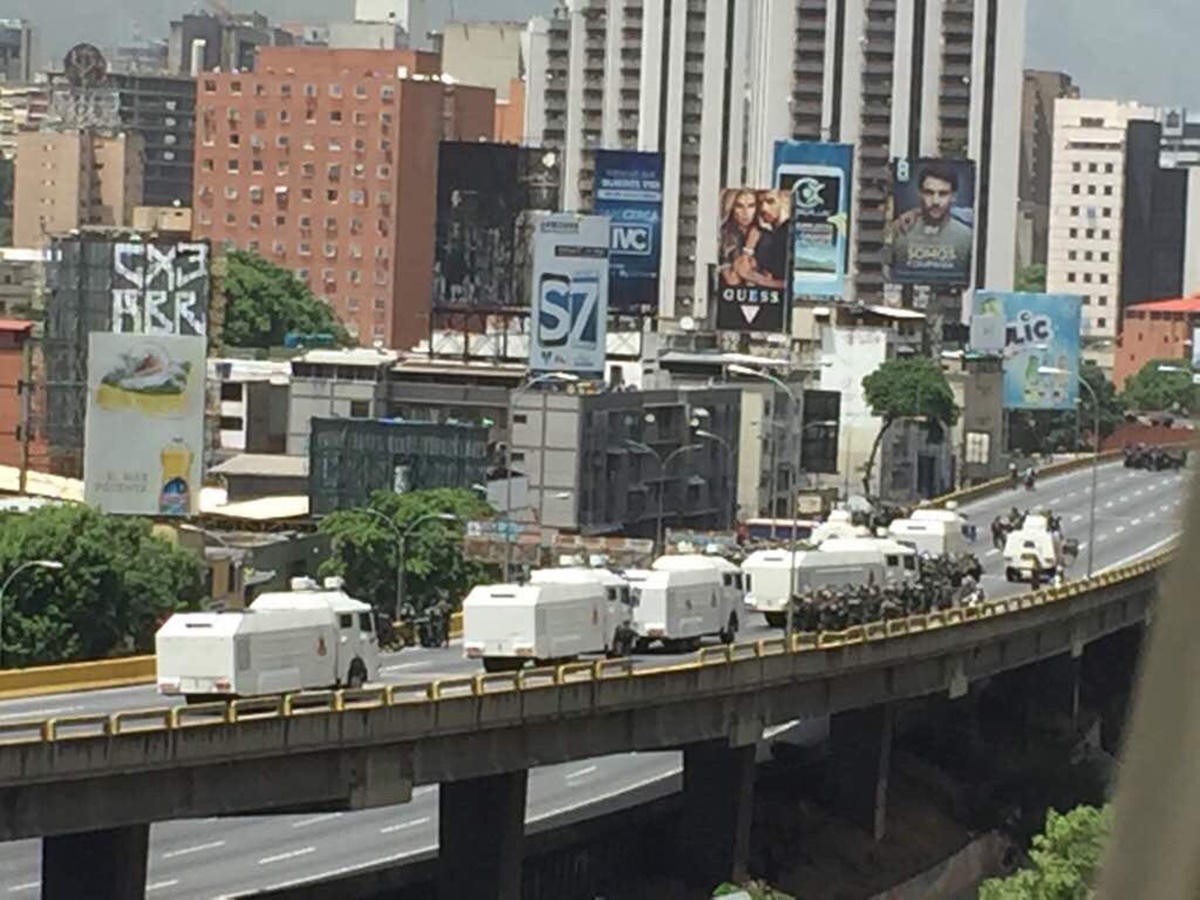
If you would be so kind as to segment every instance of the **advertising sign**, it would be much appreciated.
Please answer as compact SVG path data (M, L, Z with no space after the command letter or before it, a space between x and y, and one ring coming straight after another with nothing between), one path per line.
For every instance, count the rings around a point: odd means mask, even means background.
M84 446L85 502L107 513L159 516L187 516L197 511L201 485L204 438L206 340L198 336L124 334L93 332L89 338L87 405Z
M1200 327L1194 327L1192 333L1191 363L1193 370L1200 370Z
M615 312L657 308L661 250L663 154L646 152L597 150L595 154L594 212L608 216L611 222L609 308Z
M893 284L931 285L936 284L966 285L970 283L975 235L974 218L975 196L975 163L969 160L899 159L893 162L893 187L885 239L884 256L886 279Z
M1080 340L1082 299L1079 295L993 292L976 292L972 316L1003 316L1005 324L1004 371L1004 407L1010 409L1073 410L1077 401L1080 366Z
M715 274L716 324L718 330L748 332L782 332L788 325L787 283L790 234L789 198L786 191L742 187L722 189L720 200L720 231L718 237L718 261Z
M533 243L532 289L532 325L530 339L530 369L534 371L560 371L598 373L605 370L610 230L610 220L604 216L580 216L565 213L542 215L535 220Z
M853 161L852 145L787 140L775 142L774 163L774 182L776 188L787 191L790 199L792 235L790 269L790 288L792 301L806 297L843 297L848 261L848 254Z
M112 331L119 333L136 333L154 335L205 335L210 273L208 245L203 243L165 243L121 242L113 244L112 269Z

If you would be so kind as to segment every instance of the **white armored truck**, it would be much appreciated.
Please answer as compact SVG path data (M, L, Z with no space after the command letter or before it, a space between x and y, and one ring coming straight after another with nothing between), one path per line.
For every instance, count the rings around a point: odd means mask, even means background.
M285 693L311 689L358 687L377 678L379 652L372 607L345 594L341 578L327 578L323 586L308 578L294 578L289 592L262 593L245 611L177 613L167 620L156 634L157 691L196 702Z
M736 566L720 556L707 554L665 555L654 561L650 570L628 570L624 572L634 596L633 614L638 647L645 648L658 641L669 651L697 649L704 637L715 636L724 642L731 643L745 620L743 575Z

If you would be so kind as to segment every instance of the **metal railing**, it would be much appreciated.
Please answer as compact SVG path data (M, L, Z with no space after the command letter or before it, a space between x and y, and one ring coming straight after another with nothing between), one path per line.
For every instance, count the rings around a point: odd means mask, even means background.
M1174 551L1168 548L1135 562L1102 572L1090 578L1022 595L1012 595L974 605L857 625L840 631L795 633L790 647L782 636L701 649L686 658L656 666L638 667L632 659L599 659L505 673L486 673L437 679L424 683L378 685L355 689L317 691L119 712L0 722L0 746L142 733L189 728L235 725L239 722L366 711L501 693L552 690L575 684L620 679L644 679L718 666L731 666L790 653L816 653L852 645L895 640L1015 614L1070 599L1153 572L1169 560Z

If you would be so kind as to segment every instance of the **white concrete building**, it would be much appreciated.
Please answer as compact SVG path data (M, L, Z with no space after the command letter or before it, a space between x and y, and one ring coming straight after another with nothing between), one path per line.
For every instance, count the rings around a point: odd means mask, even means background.
M414 49L425 50L430 48L429 36L427 0L355 0L354 11L354 21L358 23L388 23L402 28L408 36L408 46Z
M1082 336L1092 344L1115 340L1119 327L1118 300L1120 285L1127 124L1132 120L1156 120L1158 111L1137 104L1108 100L1080 99L1056 100L1047 265L1047 291L1083 295ZM1101 353L1097 360L1104 364L1106 354Z
M716 262L719 191L723 185L768 185L774 140L790 137L855 143L853 269L856 295L869 302L883 297L882 241L889 159L898 156L972 157L979 165L977 224L976 285L1009 289L1014 272L1025 0L687 0L562 0L549 21L535 19L529 27L527 137L564 151L564 209L590 208L592 151L598 148L660 150L666 155L663 250L660 314L665 320L706 313L708 267Z

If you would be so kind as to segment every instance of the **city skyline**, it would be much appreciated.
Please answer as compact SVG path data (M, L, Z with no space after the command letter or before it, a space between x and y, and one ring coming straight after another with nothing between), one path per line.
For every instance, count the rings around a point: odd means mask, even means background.
M1026 67L1067 71L1081 87L1085 96L1132 100L1154 105L1200 108L1200 73L1170 63L1171 59L1186 58L1190 34L1200 28L1200 8L1183 0L1156 0L1151 4L1133 6L1120 0L1056 0L1030 4L1026 40ZM86 39L97 43L105 50L131 41L135 32L144 38L165 37L170 19L204 6L191 0L124 0L115 6L123 14L113 15L113 6L102 4L78 6L65 0L10 0L6 15L30 18L39 29L38 68L59 59L70 45ZM353 0L259 0L233 6L257 9L272 18L284 20L324 20L350 17ZM458 18L524 19L551 11L552 0L454 0L454 12ZM449 15L450 0L430 0L430 22L437 26Z

